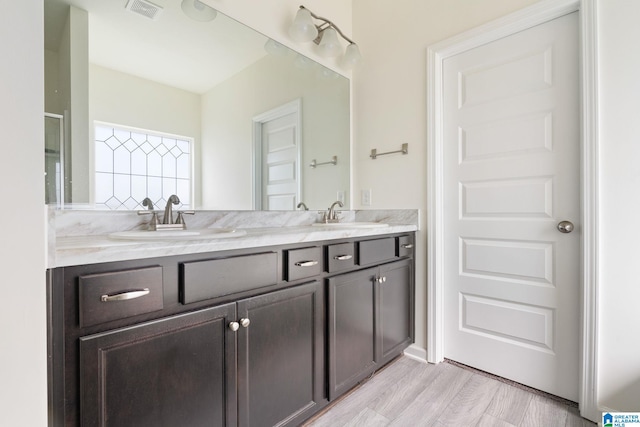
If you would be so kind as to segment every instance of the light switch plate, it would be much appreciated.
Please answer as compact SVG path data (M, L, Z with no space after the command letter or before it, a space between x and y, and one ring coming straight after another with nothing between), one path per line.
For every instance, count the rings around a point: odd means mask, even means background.
M339 190L337 193L337 200L344 204L345 202L345 191L343 190Z
M361 190L361 205L364 206L371 206L372 200L372 193L371 189L364 189L366 190Z

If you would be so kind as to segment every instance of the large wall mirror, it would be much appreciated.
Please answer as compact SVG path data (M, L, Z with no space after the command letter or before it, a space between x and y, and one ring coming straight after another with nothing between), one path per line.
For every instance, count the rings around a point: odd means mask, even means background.
M345 207L349 207L350 169L350 80L291 50L221 13L201 19L178 0L152 0L158 10L149 10L146 0L45 0L45 126L46 202L67 208L143 209L142 202L147 196L160 209L171 194L178 194L184 208L220 210L292 210L302 202L311 209L324 209L338 198L345 197ZM195 1L195 13L208 6Z

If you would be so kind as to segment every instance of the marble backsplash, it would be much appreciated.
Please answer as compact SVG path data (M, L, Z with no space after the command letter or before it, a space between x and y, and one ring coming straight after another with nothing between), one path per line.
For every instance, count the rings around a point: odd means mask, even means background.
M51 208L48 213L48 237L51 243L60 238L96 235L106 235L114 232L141 229L145 229L150 217L146 215L138 215L133 211L65 210L59 210ZM306 226L320 221L322 215L315 211L204 211L197 211L195 215L185 215L185 221L188 228L195 229L211 228L215 227L240 229ZM420 219L419 210L415 209L405 210L370 210L340 211L340 222L378 222L401 225L415 225L419 230L420 226Z

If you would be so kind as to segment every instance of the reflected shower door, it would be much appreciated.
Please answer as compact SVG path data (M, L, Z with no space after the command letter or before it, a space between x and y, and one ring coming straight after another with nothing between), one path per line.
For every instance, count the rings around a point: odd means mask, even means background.
M59 206L63 204L64 198L64 157L63 153L64 149L64 143L63 116L49 113L45 113L45 203Z

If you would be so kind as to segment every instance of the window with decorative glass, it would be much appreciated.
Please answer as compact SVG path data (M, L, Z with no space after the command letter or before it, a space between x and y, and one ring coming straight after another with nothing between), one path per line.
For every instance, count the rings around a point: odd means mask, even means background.
M172 194L178 195L181 202L176 208L185 209L191 208L192 186L192 162L193 142L192 138L104 123L96 122L94 128L94 146L95 184L94 199L96 207L115 210L120 209L136 210L147 208L142 206L142 201L148 197L156 207L163 207Z

